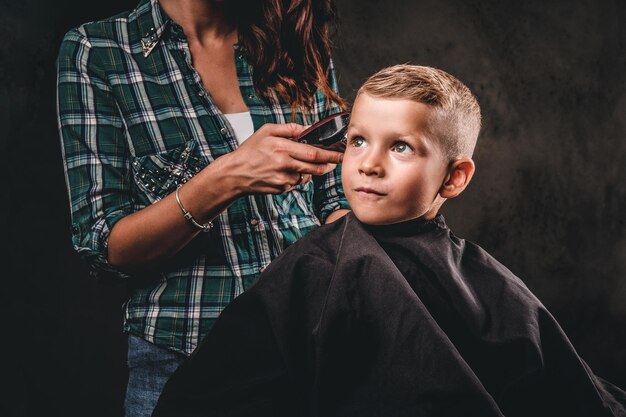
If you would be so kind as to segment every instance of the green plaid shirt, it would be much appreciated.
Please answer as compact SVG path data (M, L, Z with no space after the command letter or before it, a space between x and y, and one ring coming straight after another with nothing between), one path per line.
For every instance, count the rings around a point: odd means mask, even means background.
M287 246L315 228L334 210L348 207L339 180L339 169L284 194L249 196L238 199L214 221L215 227L210 233L202 233L175 257L155 271L129 276L113 269L107 262L107 242L110 230L118 220L163 198L215 159L236 149L238 145L231 126L212 101L192 65L189 47L181 28L164 14L156 0L142 0L135 10L102 21L85 24L67 33L61 46L58 61L58 110L66 177L71 209L73 246L98 274L124 278L129 286L131 296L125 307L125 330L163 347L188 354L193 351L224 307L256 280L261 270ZM266 123L296 122L310 124L340 109L329 105L324 95L317 92L312 114L299 114L292 120L290 107L276 99L268 101L255 95L250 66L242 50L235 46L235 58L240 90L251 114L255 130ZM333 74L331 82L337 87Z

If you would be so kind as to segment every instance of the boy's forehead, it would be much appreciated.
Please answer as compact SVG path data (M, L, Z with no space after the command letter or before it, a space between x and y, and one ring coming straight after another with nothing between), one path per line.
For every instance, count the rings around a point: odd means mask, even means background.
M392 124L397 125L403 123L415 129L421 130L426 128L433 108L429 105L405 98L383 97L373 96L365 92L361 92L357 96L353 105L350 120L350 127L356 128L365 127L374 123L384 123L386 126Z

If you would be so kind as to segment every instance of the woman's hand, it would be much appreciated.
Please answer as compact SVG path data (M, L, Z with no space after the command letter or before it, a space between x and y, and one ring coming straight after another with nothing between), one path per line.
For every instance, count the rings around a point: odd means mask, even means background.
M342 153L321 149L291 140L306 128L296 124L266 124L245 141L236 151L216 159L180 188L179 197L183 205L199 223L204 223L215 218L237 198L246 194L269 193L278 194L289 190L296 185L310 180L312 175L321 175L331 171L342 158ZM108 261L112 266L128 271L153 265L177 253L200 231L184 219L173 193L161 200L118 221L111 230L108 243Z
M309 145L296 142L291 140L303 131L306 127L293 123L288 124L266 124L259 129L235 151L219 159L223 159L221 168L225 170L224 175L231 177L231 182L240 195L268 193L276 194L288 191L296 185L308 182L312 175L322 175L331 171L342 159L342 153L325 150Z

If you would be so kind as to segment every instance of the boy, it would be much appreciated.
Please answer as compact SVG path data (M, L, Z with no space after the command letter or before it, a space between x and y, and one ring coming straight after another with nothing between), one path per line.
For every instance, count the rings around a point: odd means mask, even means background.
M343 188L354 212L298 241L268 267L258 283L226 309L202 345L168 383L154 415L331 416L603 416L626 415L626 393L596 377L580 359L555 320L517 277L476 245L453 236L438 211L445 200L459 195L471 180L475 168L471 158L480 128L480 107L467 87L449 74L433 68L401 65L382 70L366 81L357 94L351 118L342 168Z

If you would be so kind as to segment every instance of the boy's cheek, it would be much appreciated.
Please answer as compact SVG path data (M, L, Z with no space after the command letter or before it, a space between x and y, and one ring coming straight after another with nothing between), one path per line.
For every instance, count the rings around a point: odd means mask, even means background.
M345 190L353 188L354 184L354 177L355 173L351 165L345 166L347 165L342 165L342 183L344 190L345 192Z

